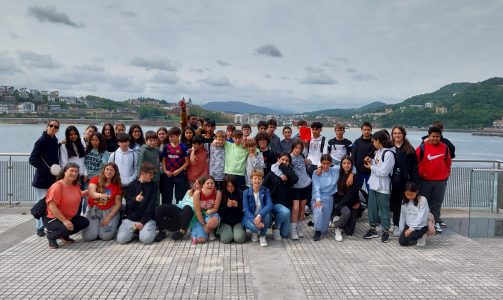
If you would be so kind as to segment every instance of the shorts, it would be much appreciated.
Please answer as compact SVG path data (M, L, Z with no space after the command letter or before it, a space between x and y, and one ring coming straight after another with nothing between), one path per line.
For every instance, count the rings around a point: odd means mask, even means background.
M203 238L208 239L208 233L206 233L204 229L202 224L198 221L196 221L191 230L192 237L196 238ZM220 216L217 214L219 213L211 213L213 214L204 216L204 219L206 223L210 218L215 217L217 217L220 223Z
M311 188L310 190L311 185L310 183L310 185L304 188L292 188L292 195L294 200L310 200L311 198Z

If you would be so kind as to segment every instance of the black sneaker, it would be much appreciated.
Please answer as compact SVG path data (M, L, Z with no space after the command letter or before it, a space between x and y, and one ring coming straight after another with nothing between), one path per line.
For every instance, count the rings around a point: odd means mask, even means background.
M313 241L319 241L321 236L321 232L320 231L316 231L313 237Z
M36 232L37 236L39 237L43 237L47 234L45 234L45 231L42 227L42 229L37 229Z
M310 222L309 220L307 225L311 227L314 227L314 225L313 221L310 220Z
M175 240L179 240L183 238L185 234L179 231L178 231L174 233L173 232L171 239L177 241Z
M377 231L374 229L369 229L365 235L364 234L364 239L368 239L377 238L378 236Z
M390 242L389 241L389 232L385 231L385 233L384 231L381 238L381 242L386 243Z
M49 247L53 249L55 249L59 248L59 246L56 239L51 239L47 240L49 241Z
M166 239L167 236L165 231L162 230L160 231L159 232L155 238L155 241L158 242L162 241L162 240Z

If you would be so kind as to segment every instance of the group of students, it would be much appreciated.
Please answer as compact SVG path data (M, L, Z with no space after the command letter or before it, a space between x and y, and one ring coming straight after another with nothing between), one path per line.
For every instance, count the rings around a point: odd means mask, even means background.
M246 230L250 231L252 241L259 241L261 246L267 246L266 233L271 226L273 239L290 238L294 240L304 237L305 205L310 206L315 232L313 238L317 242L333 222L335 240L342 241L344 235L353 235L361 207L359 190L366 183L368 194L368 212L370 228L363 238L369 239L377 237L376 226L382 225L381 242L388 242L392 211L396 234L401 245L415 243L423 237L427 229L428 213L431 209L440 232L442 223L440 216L441 197L450 171L450 161L454 151L441 142L441 127L432 126L425 144L414 150L408 141L404 127L395 126L390 134L384 130L373 133L369 122L362 125L362 136L353 143L343 137L345 127L339 124L335 127L336 137L327 141L321 134L323 125L318 122L311 123L311 140L302 140L300 136L292 137L292 128L284 126L282 141L275 133L278 124L274 119L259 122L257 136L251 137L251 126L244 124L240 130L231 125L224 131L215 131L216 123L211 120L202 120L192 115L186 116L182 106L182 129L176 127L143 133L139 125L132 125L126 135L124 124L104 124L101 134L93 124L87 128L82 140L76 127L67 126L62 144L55 136L60 126L57 120L49 121L47 129L36 143L29 162L36 168L33 184L39 198L46 196L47 214L38 225L37 235L47 235L51 247L58 248L57 239L71 243L70 235L80 230L85 241L117 239L122 245L137 236L145 244L165 239L169 230L173 240L182 239L190 230L193 244L203 243L219 236L222 243L243 243L246 239ZM50 172L50 165L59 163L62 168L58 181ZM439 170L439 160L445 163L444 169ZM307 128L307 122L301 121L298 126Z

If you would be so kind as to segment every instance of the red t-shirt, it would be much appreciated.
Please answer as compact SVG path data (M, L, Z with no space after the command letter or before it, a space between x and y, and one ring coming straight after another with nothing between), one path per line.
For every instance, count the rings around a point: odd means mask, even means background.
M205 195L202 190L200 193L200 206L201 210L208 210L213 209L214 206L216 202L216 198L217 192L215 188L212 193L209 195Z
M46 198L46 202L48 206L51 201L55 203L58 209L63 215L66 219L70 220L77 215L81 200L81 191L79 185L73 185L67 186L60 180L53 184L49 189ZM47 218L55 218L48 207L47 211L48 213Z
M116 196L121 195L121 187L118 185L110 183L109 185L105 186L105 190L102 192L110 196L106 199L108 200L99 199L95 199L91 197L88 198L88 203L89 207L92 207L96 205L99 209L103 210L107 210L111 208L115 203L115 200ZM89 182L89 184L94 184L97 188L99 184L99 176L94 176Z
M208 175L209 169L209 162L208 153L206 149L203 148L199 150L199 151L195 153L196 161L194 164L191 163L188 168L187 171L188 180L191 182L195 182L198 178L203 176Z

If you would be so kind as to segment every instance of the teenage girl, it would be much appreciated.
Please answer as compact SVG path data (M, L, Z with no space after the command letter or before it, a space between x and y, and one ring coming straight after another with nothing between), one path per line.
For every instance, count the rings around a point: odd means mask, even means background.
M189 149L192 148L192 139L195 134L195 131L189 126L190 127L185 127L183 130L181 138L181 142L186 145Z
M418 186L413 182L406 182L404 189L404 196L401 208L400 220L399 224L401 233L399 239L399 244L403 246L407 246L416 242L418 246L424 246L425 244L426 233L428 230L428 226L429 206L426 198L418 194Z
M129 132L129 136L130 140L129 143L129 147L139 156L139 152L142 145L145 144L145 141L143 133L141 126L137 124L134 124L130 127Z
M220 217L217 212L221 201L221 192L216 189L215 182L212 176L204 176L202 180L203 184L201 191L195 191L193 195L194 211L196 215L198 222L195 223L192 229L192 244L200 243L204 243L207 239L214 240L213 230L217 228L220 221Z
M242 194L238 187L236 176L230 175L225 175L223 184L222 201L219 208L219 214L221 218L220 228L219 226L220 241L225 244L233 242L237 243L244 243L246 239L246 233L241 223L243 215L243 211Z
M101 133L104 137L106 144L106 150L111 153L116 151L118 147L115 131L113 125L110 123L105 123L102 129Z
M295 240L303 237L303 227L305 216L305 208L308 198L311 199L310 191L311 179L307 173L306 168L305 159L302 154L304 147L304 145L300 139L295 139L292 144L291 155L292 162L291 163L293 169L299 180L292 186L292 194L293 199L292 203L291 220L291 227L290 234L292 239Z
M63 169L67 164L72 162L77 164L79 167L79 173L82 177L82 181L87 183L87 171L85 167L85 152L83 144L78 130L75 126L71 125L66 128L65 133L65 144L60 146L60 165Z

